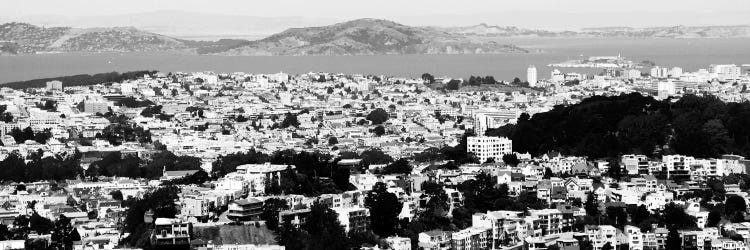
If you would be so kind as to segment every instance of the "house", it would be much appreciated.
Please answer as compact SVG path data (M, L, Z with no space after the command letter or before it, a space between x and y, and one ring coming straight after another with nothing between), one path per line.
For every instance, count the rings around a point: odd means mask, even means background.
M190 228L192 225L179 219L165 218L157 218L154 223L154 229L151 238L151 243L155 246L172 247L180 245L190 245Z
M418 235L418 245L420 249L429 250L446 250L451 249L452 245L451 246L452 233L448 231L436 230L431 231L423 232Z
M349 207L347 208L337 208L333 209L338 215L338 219L344 228L346 232L363 232L367 231L370 227L370 212L368 208L360 207Z
M492 229L485 227L475 227L474 226L452 233L451 245L451 249L456 250L474 250L487 249L491 246L492 236Z
M165 181L177 179L185 177L190 176L198 172L200 170L185 170L167 171L165 167L165 169L163 172L163 176L161 178L162 181Z
M262 212L263 202L260 200L253 198L247 199L234 201L229 204L227 217L231 220L238 221L246 221L259 220Z

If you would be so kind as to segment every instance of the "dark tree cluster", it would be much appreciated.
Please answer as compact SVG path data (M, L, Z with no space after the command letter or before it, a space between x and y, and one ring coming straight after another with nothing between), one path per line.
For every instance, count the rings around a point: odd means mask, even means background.
M51 100L46 100L43 104L39 103L37 103L37 106L39 109L48 111L55 112L57 111L57 101Z
M258 152L253 149L245 153L237 153L221 156L213 163L212 170L212 174L214 178L220 177L232 172L236 171L236 167L245 164L260 164L268 162L275 164L294 166L294 169L290 168L283 173L280 180L271 180L266 182L265 191L271 194L301 194L313 196L325 193L339 193L350 189L349 178L350 169L338 166L338 160L334 159L329 155L315 152L297 152L291 149L287 150L277 151L270 155L260 152Z
M296 114L287 113L284 118L280 126L282 128L295 127L295 128L299 126L300 124L300 122L299 122Z
M0 105L0 121L2 121L8 123L13 122L14 118L12 114L8 112L6 112L7 110L7 105Z
M382 173L385 174L410 174L412 170L412 166L409 163L407 159L403 158L402 158L384 167Z
M377 108L369 113L366 117L366 119L372 122L372 124L377 125L382 124L388 120L389 116L389 115L385 110L381 108Z
M123 205L128 208L123 223L123 231L131 234L122 241L129 243L128 245L145 249L151 249L150 238L150 225L144 222L144 215L150 210L153 214L153 218L175 218L178 211L174 202L179 198L178 196L180 189L175 186L164 186L147 193L141 199L131 198L123 202Z
M38 142L36 143L45 144L52 136L50 129L46 129L42 131L35 133L33 129L29 127L27 127L22 130L18 128L13 128L10 133L10 134L18 144L23 143L28 140L32 140Z
M466 84L470 86L479 86L483 84L497 84L497 82L494 78L493 76L488 76L484 77L478 76L470 76L468 81L464 84Z
M120 82L127 80L134 80L144 76L145 75L152 75L157 73L157 71L150 71L145 70L141 71L134 71L122 73L114 72L91 75L86 74L49 78L38 79L23 81L5 83L3 86L15 89L36 88L44 88L49 81L61 81L66 86L87 86L107 83Z
M635 93L610 97L596 96L585 99L580 103L568 106L556 106L552 111L536 114L532 117L522 113L516 125L509 125L496 129L488 130L486 134L492 136L505 136L514 140L514 150L539 155L553 151L568 155L586 156L591 158L614 157L621 154L636 153L652 156L675 153L698 157L717 157L722 154L733 153L750 156L750 102L736 103L725 103L713 96L702 97L691 95L685 96L675 102L670 100L660 101Z
M56 155L52 157L42 157L45 153L41 151L37 151L29 155L25 160L23 156L16 153L12 153L6 158L0 162L0 181L29 182L48 180L58 180L74 179L82 174L83 170L80 165L81 154L77 151L73 156Z
M434 76L428 73L423 73L421 77L424 82L428 84L432 84L436 81L435 80Z
M124 142L152 143L150 130L145 130L144 128L128 122L121 123L114 123L109 125L103 129L101 133L99 133L94 137L106 140L111 144L116 146L120 145Z
M34 211L30 216L26 215L20 215L13 220L12 227L5 225L0 225L0 240L27 240L29 235L33 232L39 234L48 234L52 237L47 241L42 240L38 241L27 241L26 245L27 249L72 249L74 241L79 241L81 237L76 228L72 226L70 219L62 215L55 221L46 218L41 216Z
M200 158L189 156L177 156L168 151L161 151L153 156L152 160L146 163L141 159L136 156L130 155L124 156L119 152L113 152L108 154L101 160L91 163L86 173L86 176L94 177L103 176L114 176L134 178L138 178L157 179L163 175L163 171L190 170L201 170L201 162ZM195 176L196 179L202 178L199 176ZM189 181L190 179L184 180Z
M128 108L142 108L154 105L156 104L149 100L139 100L133 97L127 97L118 101L117 104Z
M347 235L343 227L338 220L338 216L336 212L328 208L324 205L316 202L312 205L308 221L298 228L292 225L291 221L284 221L277 231L277 241L287 249L304 249L315 250L319 249L326 250L349 249L358 245L364 241L369 241L365 238L364 240L360 236L351 234Z

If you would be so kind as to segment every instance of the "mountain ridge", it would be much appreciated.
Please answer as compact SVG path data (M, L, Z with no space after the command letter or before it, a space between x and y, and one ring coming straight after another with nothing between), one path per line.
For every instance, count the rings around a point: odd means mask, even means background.
M530 53L526 49L510 44L501 44L485 38L500 37L561 37L606 38L617 37L640 38L750 38L750 25L718 26L676 26L637 28L627 27L608 27L588 28L577 31L552 31L486 24L458 27L411 26L384 19L362 18L328 25L299 28L290 28L258 40L234 39L223 39L216 41L197 41L177 38L132 27L96 27L90 28L46 27L16 22L0 24L0 55L31 53L77 52L168 52L194 54L234 55L353 55L404 54L479 54L502 53Z
M425 27L415 27L403 25L389 20L367 18L337 23L332 25L301 28L291 28L259 40L252 41L241 39L224 39L214 42L185 40L149 32L130 27L77 28L63 27L46 28L24 23L8 23L0 25L0 41L15 43L20 53L57 52L142 52L169 51L187 53L229 55L364 55L387 54L458 54L499 53L527 53L528 51L519 47L475 40L459 34L452 34Z

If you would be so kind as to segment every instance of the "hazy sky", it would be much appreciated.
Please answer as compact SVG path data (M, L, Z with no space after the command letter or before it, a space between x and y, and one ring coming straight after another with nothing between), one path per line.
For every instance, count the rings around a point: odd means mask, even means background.
M750 0L511 0L452 0L446 1L426 0L277 0L134 0L0 0L0 15L7 18L42 15L85 16L95 16L147 12L157 10L177 10L181 11L271 17L295 16L310 17L327 17L341 20L366 17L393 19L420 25L449 25L453 23L463 25L468 22L509 22L511 26L527 23L532 27L545 26L584 25L597 26L597 20L587 20L603 14L611 20L603 20L601 24L612 25L620 22L624 25L637 25L647 22L659 26L660 14L667 14L663 21L667 25L682 23L689 25L702 24L750 24ZM512 16L512 20L502 19L502 16ZM648 20L639 22L638 19L647 16ZM612 15L608 13L620 13L623 15ZM571 14L567 19L562 14ZM517 13L531 13L525 16ZM584 14L577 18L574 14Z

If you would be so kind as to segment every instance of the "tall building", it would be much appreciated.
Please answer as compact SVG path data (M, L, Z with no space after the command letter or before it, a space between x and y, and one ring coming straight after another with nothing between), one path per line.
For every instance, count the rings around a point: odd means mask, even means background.
M488 129L497 128L502 126L508 123L514 123L516 119L520 116L519 112L511 110L499 110L495 111L486 111L478 112L474 114L474 130L476 135L484 136Z
M665 99L671 96L677 95L676 94L676 90L675 83L670 80L666 81L662 81L658 83L657 88L658 98L661 99Z
M662 68L658 66L656 66L650 70L650 73L651 77L660 78L667 78L669 75L669 69L667 68Z
M724 80L733 80L738 78L741 74L741 67L738 66L733 64L723 64L721 65L710 65L710 73L716 74L716 78L723 81Z
M56 81L52 81L46 82L46 87L48 91L62 91L63 89L63 83L60 81L54 80Z
M679 67L673 67L670 71L669 73L670 77L675 78L679 78L681 77L683 73L683 69Z
M106 102L86 101L83 104L84 112L87 113L99 113L104 114L108 112L109 111L109 107L107 103Z
M527 70L527 80L529 84L529 86L533 87L536 86L537 82L538 82L537 75L537 70L534 65L530 65Z
M496 161L500 161L505 154L512 154L512 140L504 137L475 136L474 136L467 138L467 151L475 154L479 158L480 162L486 162L489 158L493 158Z

